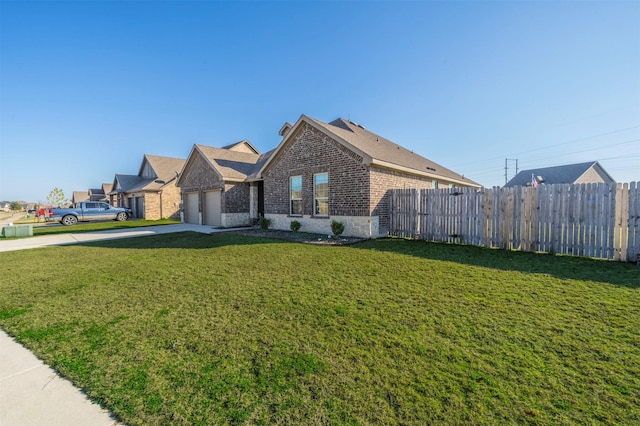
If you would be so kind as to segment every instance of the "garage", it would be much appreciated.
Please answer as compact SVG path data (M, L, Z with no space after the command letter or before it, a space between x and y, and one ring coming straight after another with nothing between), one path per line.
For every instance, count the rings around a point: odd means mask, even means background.
M136 197L135 200L135 209L133 210L133 214L135 218L144 218L144 198L142 197Z
M221 190L215 190L213 191L208 191L204 193L204 224L214 226L221 226Z
M186 223L199 224L198 192L189 192L184 194L184 219Z

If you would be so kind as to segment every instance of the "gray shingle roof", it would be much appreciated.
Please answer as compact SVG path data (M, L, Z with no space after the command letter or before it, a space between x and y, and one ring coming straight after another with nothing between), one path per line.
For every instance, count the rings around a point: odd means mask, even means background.
M180 172L186 160L184 159L160 156L145 154L145 159L149 164L158 177L155 178L168 182L176 177L176 174ZM144 161L141 168L144 166Z
M253 154L244 152L240 152L225 148L218 148L201 145L195 145L195 147L205 158L216 171L226 180L238 180L243 181L256 172L261 164L265 161L266 154Z
M231 150L241 152L245 152L257 154L259 155L260 153L248 140L243 140L238 142L234 143L221 147L223 149Z
M531 186L533 176L537 179L538 183L551 184L572 184L590 168L596 166L599 162L593 161L581 163L524 170L520 172L505 184L504 187L523 186Z
M471 186L482 186L468 178L419 155L385 138L367 130L363 127L342 118L337 119L329 123L325 123L319 120L304 115L295 123L294 128L299 126L301 122L305 121L337 140L347 145L347 147L362 156L366 164L380 166L431 177L435 179L441 179ZM293 130L286 134L283 141L293 134Z
M131 188L138 187L143 180L140 176L136 175L132 175L116 174L115 179L116 184L109 196L119 192L129 192Z

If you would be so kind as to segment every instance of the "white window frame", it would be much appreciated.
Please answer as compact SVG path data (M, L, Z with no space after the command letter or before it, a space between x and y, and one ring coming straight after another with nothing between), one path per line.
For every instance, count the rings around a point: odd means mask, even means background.
M303 201L302 194L303 190L302 181L302 177L300 174L295 176L290 176L289 179L290 192L289 203L289 214L292 216L303 216ZM299 193L299 197L294 198L294 179L299 179L299 189L295 191ZM294 213L293 205L294 201L299 201L300 207L300 211Z
M329 172L323 172L321 173L315 173L313 176L314 205L314 216L321 217L329 217ZM326 196L318 197L317 190L317 185L318 187L317 178L320 176L326 176L326 186L327 184ZM326 213L320 213L319 202L323 202L326 206ZM324 181L320 184L325 183Z

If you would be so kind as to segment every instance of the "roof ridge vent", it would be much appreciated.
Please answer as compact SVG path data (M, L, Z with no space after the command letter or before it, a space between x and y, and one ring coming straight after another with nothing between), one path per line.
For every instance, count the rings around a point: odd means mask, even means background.
M349 119L349 123L351 123L351 124L361 128L364 129L366 128L362 125L357 123L350 120Z

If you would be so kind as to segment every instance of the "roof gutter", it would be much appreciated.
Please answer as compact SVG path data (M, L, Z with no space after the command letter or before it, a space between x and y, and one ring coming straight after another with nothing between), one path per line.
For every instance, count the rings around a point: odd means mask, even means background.
M483 186L469 180L463 178L459 179L448 177L411 168L380 160L376 159L372 159L369 164L383 168L399 171L419 176L428 178L444 180L455 184L459 184L467 186L479 188Z

